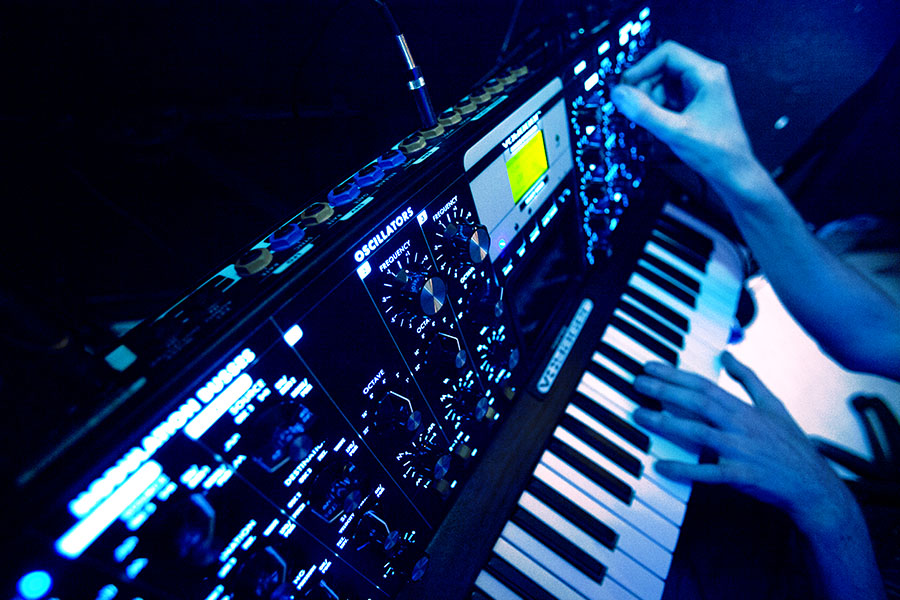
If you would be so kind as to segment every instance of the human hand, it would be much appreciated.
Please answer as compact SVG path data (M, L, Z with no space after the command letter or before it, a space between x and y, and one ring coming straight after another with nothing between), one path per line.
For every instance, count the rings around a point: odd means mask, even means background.
M743 385L755 404L748 405L699 375L680 371L664 363L650 363L645 366L645 374L634 379L635 390L662 401L664 412L638 408L634 415L635 421L644 427L691 449L709 448L719 455L717 464L692 464L659 460L654 469L665 477L680 480L728 484L761 500L779 506L807 533L826 527L837 527L849 512L858 509L852 496L791 417L783 405L760 381L752 371L726 352L721 361L727 372Z
M669 146L678 157L717 187L729 188L739 184L741 173L758 165L743 127L726 68L723 64L709 59L673 41L666 41L622 74L621 83L611 90L612 101L624 115L653 134Z

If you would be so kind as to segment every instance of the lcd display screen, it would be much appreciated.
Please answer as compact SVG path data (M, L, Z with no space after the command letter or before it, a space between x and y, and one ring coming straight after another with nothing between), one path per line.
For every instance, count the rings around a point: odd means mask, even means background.
M514 203L518 202L549 168L544 139L543 130L537 129L533 136L518 148L506 163L506 167L512 192Z

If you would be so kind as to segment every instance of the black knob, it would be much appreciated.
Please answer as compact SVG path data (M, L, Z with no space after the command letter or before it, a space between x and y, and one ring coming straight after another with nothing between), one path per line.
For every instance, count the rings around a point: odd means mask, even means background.
M334 518L342 512L352 512L358 507L364 496L364 484L361 479L359 469L351 462L347 460L338 460L327 467L318 475L314 483L314 490L311 500L314 511L328 521Z
M420 429L422 422L422 415L420 411L414 409L410 400L406 397L389 390L378 401L374 410L374 424L381 434L392 434L400 432L412 434Z
M425 359L425 363L435 372L441 374L450 374L460 370L466 366L468 359L467 352L463 349L459 338L445 334L439 333L432 340L428 348Z
M445 229L444 235L448 238L455 249L458 257L466 263L480 264L488 257L489 253L491 240L488 231L483 225L463 222L449 224Z
M236 580L236 587L241 597L247 597L260 598L268 600L288 600L291 596L289 587L286 581L288 567L286 562L272 546L267 546L261 550L256 552L243 562L238 572Z
M402 269L394 276L401 287L400 291L402 296L408 300L415 312L431 317L438 313L446 302L446 284L438 277L431 277L425 272Z

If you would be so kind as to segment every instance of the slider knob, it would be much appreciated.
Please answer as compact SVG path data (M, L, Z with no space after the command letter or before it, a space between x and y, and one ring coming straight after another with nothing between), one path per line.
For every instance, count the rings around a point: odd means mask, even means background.
M462 223L452 223L445 228L444 235L449 238L458 252L461 259L468 263L475 264L480 264L488 257L491 240L486 228L482 225L476 225L464 222Z
M395 277L397 281L401 286L401 293L413 306L415 311L429 317L433 316L438 313L446 302L446 284L438 277L430 277L424 272L401 269Z

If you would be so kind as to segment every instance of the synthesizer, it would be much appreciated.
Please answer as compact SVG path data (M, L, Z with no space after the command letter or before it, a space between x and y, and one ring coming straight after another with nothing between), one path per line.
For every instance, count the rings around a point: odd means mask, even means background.
M721 326L705 310L728 314L732 284L702 278L705 272L734 270L731 259L696 262L714 235L671 206L658 222L662 205L679 197L646 160L650 140L616 111L607 94L623 70L654 47L649 7L642 4L593 26L527 44L439 117L434 127L412 133L321 195L216 271L164 313L141 324L104 357L109 383L88 414L77 412L45 437L20 433L28 449L15 476L3 582L5 596L25 600L48 598L371 599L402 597L553 597L522 568L503 544L517 546L533 525L535 502L552 503L539 470L550 458L522 455L517 482L491 480L491 465L529 439L539 445L556 435L546 454L570 454L599 410L569 396L595 398L604 385L622 395L619 408L602 408L626 424L631 406L627 386L638 364L665 353L680 324L659 325L674 313L691 313L691 329L702 331L669 361L713 369L712 349L723 344ZM505 517L521 491L527 517L514 516L493 549L499 530L475 532L481 550L467 553L468 571L453 582L461 595L440 584L466 545L459 539L448 545L461 515L476 513L487 486L496 495L509 485ZM697 295L690 286L699 279L722 293ZM685 504L686 491L657 489ZM582 335L609 324L601 338ZM594 355L592 371L576 358ZM564 410L566 422L550 430Z

